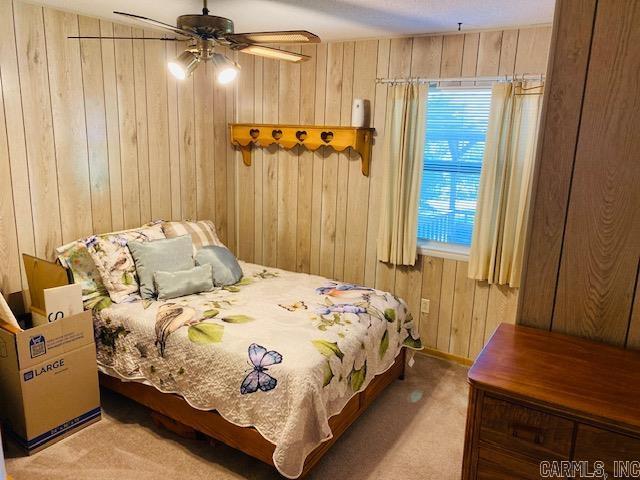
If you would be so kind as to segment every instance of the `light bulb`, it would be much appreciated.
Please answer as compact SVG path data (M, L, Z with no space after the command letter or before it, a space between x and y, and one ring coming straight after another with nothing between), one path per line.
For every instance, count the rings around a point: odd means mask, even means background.
M177 79L182 80L190 76L197 66L200 61L199 56L195 53L186 49L183 53L178 56L175 60L168 62L168 69Z
M233 81L237 77L240 68L237 64L221 54L216 53L212 56L212 60L216 73L217 81L221 84L227 84Z
M218 82L222 84L226 84L231 82L237 77L238 71L237 69L233 68L225 68L218 73L217 78Z
M180 80L184 80L186 77L186 72L182 66L176 62L172 61L168 63L168 67L169 71L173 74L173 76Z

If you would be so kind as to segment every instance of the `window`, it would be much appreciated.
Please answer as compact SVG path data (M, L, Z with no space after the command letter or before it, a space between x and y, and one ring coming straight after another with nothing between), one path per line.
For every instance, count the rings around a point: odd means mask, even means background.
M428 95L424 151L424 166L418 214L418 237L422 240L469 247L471 241L491 100L491 88L439 88L431 87Z

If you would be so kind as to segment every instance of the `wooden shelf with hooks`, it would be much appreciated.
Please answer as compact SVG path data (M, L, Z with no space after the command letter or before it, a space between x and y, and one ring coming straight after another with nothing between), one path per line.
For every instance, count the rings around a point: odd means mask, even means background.
M338 126L294 125L233 123L229 125L232 144L238 146L242 153L243 161L247 166L251 166L251 146L266 147L275 143L286 149L290 149L300 144L309 150L314 151L323 146L328 147L340 152L350 148L361 156L362 175L368 176L374 129L370 128Z

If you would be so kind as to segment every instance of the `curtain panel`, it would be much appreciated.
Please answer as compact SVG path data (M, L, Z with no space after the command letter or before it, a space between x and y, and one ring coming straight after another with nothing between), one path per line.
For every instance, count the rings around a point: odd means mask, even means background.
M414 265L416 260L418 206L423 166L424 132L426 109L427 86L411 82L389 86L383 151L384 173L381 210L377 244L377 257L380 261L398 265Z
M468 277L478 280L485 280L493 284L504 284L518 288L520 283L535 154L542 101L543 84L539 82L515 82L511 83L495 83L492 89L492 101L471 246Z

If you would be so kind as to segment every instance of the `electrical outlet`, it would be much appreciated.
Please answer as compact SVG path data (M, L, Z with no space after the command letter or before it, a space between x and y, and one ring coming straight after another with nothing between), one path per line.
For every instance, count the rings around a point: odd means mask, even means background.
M421 299L421 313L428 314L430 310L430 300L428 299L423 299L425 298Z

